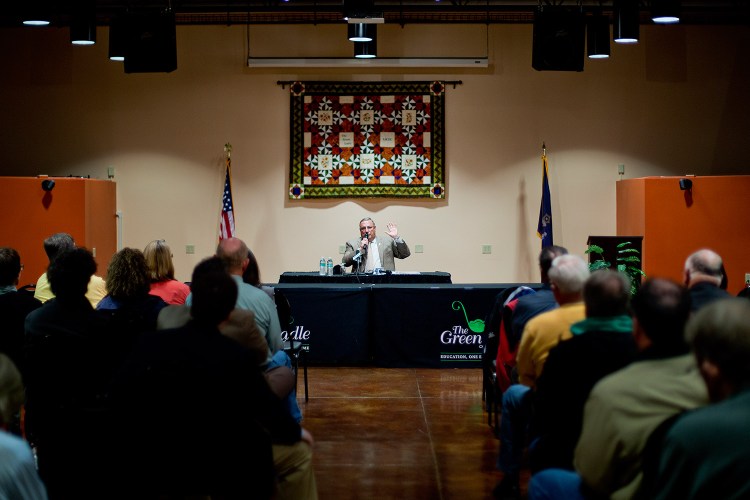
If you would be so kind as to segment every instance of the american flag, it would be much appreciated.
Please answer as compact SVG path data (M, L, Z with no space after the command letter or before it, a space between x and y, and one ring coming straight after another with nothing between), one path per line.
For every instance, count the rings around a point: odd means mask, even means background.
M222 202L222 208L220 222L220 228L219 241L225 239L234 237L235 231L235 226L233 212L233 205L231 189L231 181L230 177L231 159L227 156L227 161L226 174Z

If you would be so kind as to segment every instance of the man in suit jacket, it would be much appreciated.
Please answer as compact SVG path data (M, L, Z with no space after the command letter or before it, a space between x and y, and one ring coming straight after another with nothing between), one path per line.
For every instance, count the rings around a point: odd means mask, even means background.
M376 233L376 227L374 222L371 218L365 217L359 223L360 238L347 241L343 262L345 266L352 266L352 272L371 272L375 269L380 268L390 271L395 271L394 258L405 259L411 254L406 242L398 234L398 229L396 224L389 222L385 235L378 237Z

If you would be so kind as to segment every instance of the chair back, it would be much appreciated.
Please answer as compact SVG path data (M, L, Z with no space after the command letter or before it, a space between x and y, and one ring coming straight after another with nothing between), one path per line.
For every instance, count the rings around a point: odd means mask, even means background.
M274 289L274 299L276 306L280 324L282 328L286 328L294 324L294 318L292 314L291 306L286 296L280 289Z

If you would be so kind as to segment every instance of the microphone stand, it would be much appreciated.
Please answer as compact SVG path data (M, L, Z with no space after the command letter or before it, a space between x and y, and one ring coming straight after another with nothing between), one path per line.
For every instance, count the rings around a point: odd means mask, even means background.
M360 274L360 270L362 255L360 252L359 255L355 255L354 259L353 257L354 264L353 269L354 267L354 275L356 278L358 284L363 284L361 283Z

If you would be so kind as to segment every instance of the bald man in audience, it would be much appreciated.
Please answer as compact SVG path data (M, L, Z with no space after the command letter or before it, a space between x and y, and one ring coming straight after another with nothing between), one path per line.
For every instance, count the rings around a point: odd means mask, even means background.
M288 366L277 366L271 369L267 369L269 352L268 344L263 334L256 324L254 313L250 310L238 308L234 308L227 319L218 324L218 329L222 334L236 341L248 349L259 368L264 368L264 375L274 393L281 399L287 398L294 388L295 375ZM169 305L160 311L157 321L157 330L177 328L184 326L192 319L190 306L184 305ZM203 260L200 270L206 271L226 273L226 267L223 261L217 257Z
M696 311L715 300L729 297L728 293L721 286L724 275L722 258L715 252L709 249L701 249L690 255L686 260L684 267L684 284L688 287L692 304L692 310Z
M291 361L288 355L284 352L279 318L275 303L266 292L259 288L244 282L242 277L250 263L248 246L240 238L229 238L221 241L217 247L216 256L224 262L226 269L238 287L238 293L235 308L250 310L255 314L255 322L265 337L268 347L268 356L264 368L269 370L279 366L291 367ZM292 390L286 398L288 410L298 423L302 420L302 414L296 399L296 390ZM192 302L192 294L186 298L186 305L190 306Z
M236 308L249 310L254 313L256 323L266 340L269 349L267 362L270 362L274 354L282 348L281 329L275 304L265 292L258 288L243 282L242 276L249 263L247 246L240 238L229 238L221 241L217 247L216 256L224 262L227 270L237 285L238 289ZM186 305L190 306L192 302L192 294L186 300Z

